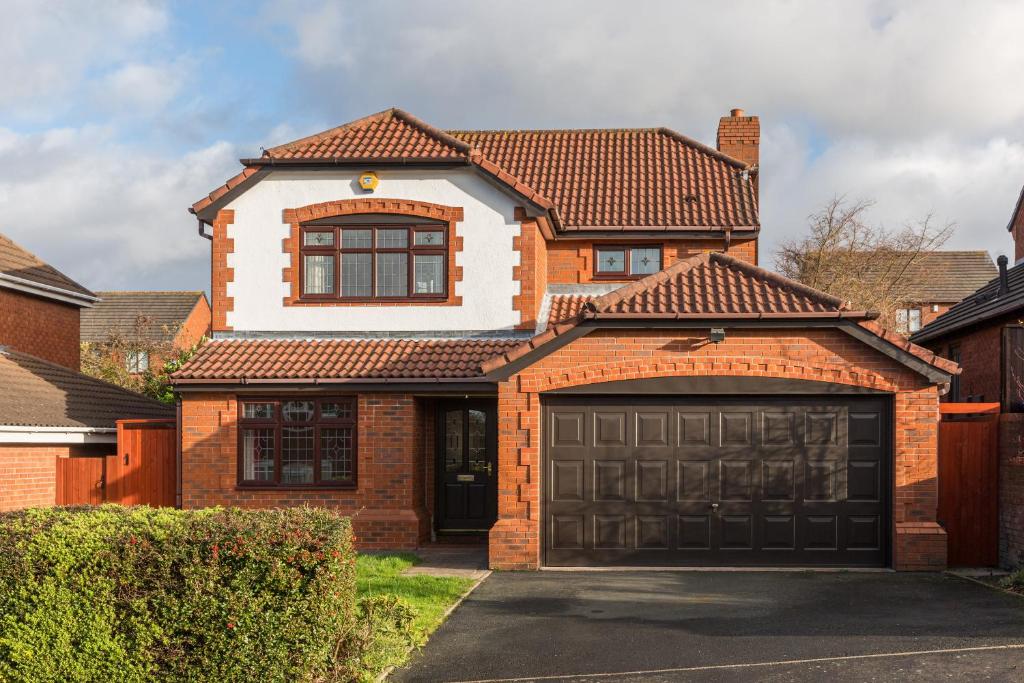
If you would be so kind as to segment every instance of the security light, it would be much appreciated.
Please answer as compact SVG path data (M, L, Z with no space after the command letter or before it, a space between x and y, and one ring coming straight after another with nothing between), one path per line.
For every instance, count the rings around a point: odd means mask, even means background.
M723 328L711 328L710 330L709 339L711 342L717 344L725 340L726 336L725 329Z

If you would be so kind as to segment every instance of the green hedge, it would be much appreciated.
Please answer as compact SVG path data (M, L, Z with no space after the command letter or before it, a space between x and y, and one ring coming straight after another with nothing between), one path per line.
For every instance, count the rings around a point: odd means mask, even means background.
M205 681L349 679L346 662L358 661L360 653L348 651L359 641L355 597L355 557L349 520L323 509L301 508L254 511L215 509L197 511L114 507L36 509L0 515L0 681L135 681L151 679Z

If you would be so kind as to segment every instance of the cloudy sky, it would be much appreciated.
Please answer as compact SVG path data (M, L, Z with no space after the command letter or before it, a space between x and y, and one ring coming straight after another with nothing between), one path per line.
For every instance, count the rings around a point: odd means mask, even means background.
M595 0L276 2L62 2L0 0L0 230L91 288L208 288L208 247L185 208L238 170L238 157L391 106L399 106L442 128L667 126L712 144L718 117L737 106L762 117L762 240L767 263L774 243L805 230L806 216L835 194L876 200L872 219L893 228L929 213L959 225L948 247L988 249L993 255L1013 250L1004 227L1024 181L1024 2L870 1L630 2Z

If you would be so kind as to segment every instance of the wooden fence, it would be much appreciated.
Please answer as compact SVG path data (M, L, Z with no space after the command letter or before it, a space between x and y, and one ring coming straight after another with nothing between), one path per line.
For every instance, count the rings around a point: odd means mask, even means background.
M177 473L176 452L177 434L175 420L122 420L117 422L117 455L102 457L58 458L57 481L57 505L99 504L109 502L127 505L175 506Z
M938 518L948 534L948 566L972 567L995 566L998 562L998 434L1000 403L942 403L938 445Z

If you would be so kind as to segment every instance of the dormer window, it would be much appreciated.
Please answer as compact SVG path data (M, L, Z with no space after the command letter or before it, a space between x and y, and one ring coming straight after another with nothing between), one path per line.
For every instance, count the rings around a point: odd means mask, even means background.
M660 245L598 245L594 250L595 278L626 279L637 278L657 272L662 269L662 249Z
M445 299L447 294L448 239L444 224L426 223L409 224L395 222L399 217L388 216L372 221L360 216L361 222L345 221L336 225L320 222L304 225L302 229L301 258L302 299L364 302Z

